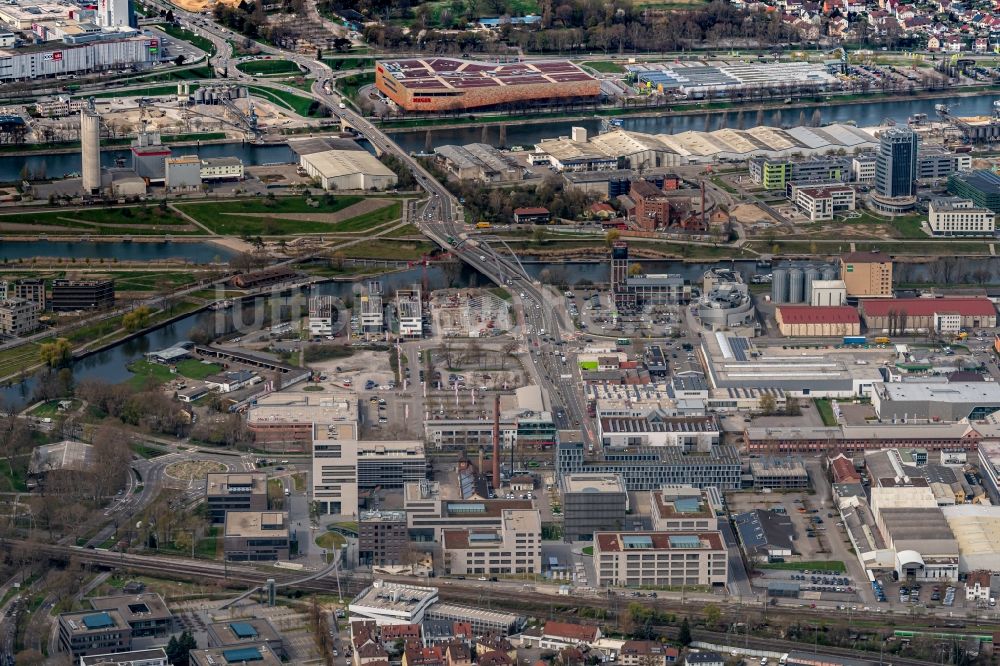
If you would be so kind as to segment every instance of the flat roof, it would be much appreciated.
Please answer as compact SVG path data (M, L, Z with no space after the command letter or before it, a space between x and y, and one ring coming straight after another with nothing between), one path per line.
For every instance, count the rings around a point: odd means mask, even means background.
M172 614L167 608L163 599L158 593L145 592L138 594L126 594L91 598L90 603L95 610L106 611L116 610L126 622L130 623L171 618Z
M709 532L596 532L593 537L598 551L603 552L697 550L703 550L707 549L720 550L724 548L724 543L721 532L713 531Z
M403 611L408 612L420 606L435 601L438 596L438 588L403 584L376 580L351 601L350 606L360 606L391 611Z
M288 537L289 531L287 513L272 511L226 511L224 537Z
M875 385L875 389L882 400L905 402L924 401L942 403L1000 403L1000 383L994 382L926 383L906 382L888 382Z
M598 493L619 493L628 494L622 476L615 474L598 474L577 473L562 475L562 482L563 492Z
M595 79L575 64L567 60L558 60L504 63L492 63L452 58L435 57L377 61L376 66L402 86L415 91L435 91L471 88L510 86L534 84L555 84L580 81L595 81Z
M956 173L950 177L963 181L973 187L984 192L984 193L993 195L1000 194L1000 175L988 170L975 170L975 171Z
M698 489L684 489L684 493L678 489L663 488L651 491L651 497L658 514L662 519L671 518L697 518L714 517L715 513L708 500L705 492Z
M145 660L166 660L166 653L164 648L151 648L153 649L138 650L97 655L83 656L80 657L80 666L116 666L119 664L127 664L133 662L142 662Z
M330 150L302 155L301 160L316 169L323 177L332 178L357 174L363 174L373 176L396 176L394 172L375 157L366 151L360 150Z
M115 629L127 629L129 625L117 610L112 609L105 611L98 611L94 610L65 613L59 615L60 622L68 627L72 634L78 635L96 632L102 632Z
M203 665L228 666L280 666L282 662L266 643L262 642L235 648L218 647L191 651L192 663Z
M224 496L238 492L249 492L253 494L266 494L266 487L267 475L262 472L234 473L211 473L207 474L206 496Z

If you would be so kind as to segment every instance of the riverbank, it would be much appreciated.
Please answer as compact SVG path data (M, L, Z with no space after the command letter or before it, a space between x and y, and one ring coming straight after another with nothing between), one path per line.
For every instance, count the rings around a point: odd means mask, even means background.
M287 143L287 139L276 137L274 141L251 142L236 138L215 136L222 133L207 133L205 138L186 138L192 135L187 135L179 141L168 135L162 136L162 142L172 147L196 147L212 145L221 145L236 144L250 146L282 145ZM81 150L79 141L54 144L37 144L32 148L24 148L19 150L14 146L7 146L9 149L0 149L0 156L11 157L24 157L44 155L77 154ZM101 152L113 152L129 148L132 138L124 139L103 139L101 145Z
M415 118L411 120L387 121L377 125L379 129L402 133L444 130L503 123L532 124L545 124L554 120L577 121L598 118L656 118L668 115L682 117L725 114L736 112L754 113L758 111L793 110L808 108L828 108L850 104L873 104L912 101L918 99L936 99L960 97L974 97L993 92L1000 93L1000 86L978 86L965 89L947 89L936 91L919 91L912 94L888 93L853 94L808 100L800 99L786 105L781 101L763 104L740 104L725 102L692 105L666 106L653 109L648 108L592 110L586 113L541 113L529 116L504 114L488 115L477 115L464 120L444 118Z

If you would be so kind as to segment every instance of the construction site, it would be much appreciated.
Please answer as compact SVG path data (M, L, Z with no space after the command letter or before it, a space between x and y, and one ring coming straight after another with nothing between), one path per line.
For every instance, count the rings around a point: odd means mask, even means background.
M506 300L489 291L474 289L453 289L437 291L432 295L431 308L435 332L442 337L460 337L479 338L490 337L503 334L511 328L510 305Z

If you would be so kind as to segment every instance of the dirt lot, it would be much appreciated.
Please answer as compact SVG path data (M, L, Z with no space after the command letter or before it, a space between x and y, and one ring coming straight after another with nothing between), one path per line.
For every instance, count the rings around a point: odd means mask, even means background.
M199 12L210 8L217 4L216 0L170 0L173 4L187 11L194 12ZM217 1L230 6L237 6L240 0L219 0Z

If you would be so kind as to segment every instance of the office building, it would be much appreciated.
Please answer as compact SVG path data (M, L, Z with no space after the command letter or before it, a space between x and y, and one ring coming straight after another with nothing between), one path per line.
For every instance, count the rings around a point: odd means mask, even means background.
M404 507L411 539L425 542L436 541L440 542L442 530L450 528L461 528L489 530L502 528L503 510L529 510L533 508L532 500L484 499L463 499L460 493L437 482L423 481L407 483L404 488Z
M132 629L117 610L103 611L89 610L59 614L59 639L61 650L71 653L74 658L86 655L97 655L132 650Z
M952 195L964 199L971 200L976 207L989 209L996 213L1000 213L1000 175L989 170L977 170L952 175L948 182L948 192Z
M707 490L690 486L668 485L650 492L652 523L653 530L657 532L702 532L718 530L718 519Z
M750 459L750 470L755 490L769 489L774 490L799 489L809 488L810 482L808 472L800 458L768 456Z
M911 128L903 126L894 126L882 131L876 161L875 191L880 198L889 199L912 198L916 195L917 161L919 137Z
M334 325L337 321L338 317L337 311L334 305L334 296L313 296L309 298L308 311L308 325L310 336L331 336L334 332Z
M741 460L735 447L728 445L713 446L709 451L688 452L679 447L655 447L645 446L606 450L602 459L589 461L584 459L584 443L577 441L559 441L556 454L556 474L582 473L593 474L620 474L628 490L652 490L665 485L693 485L700 488L714 486L722 490L735 490L741 488Z
M80 280L56 279L52 282L52 295L50 303L52 311L71 311L87 309L99 309L113 307L115 297L115 288L113 280Z
M680 587L688 585L709 586L723 586L727 583L728 553L721 532L599 532L594 535L594 549L595 587Z
M539 511L532 509L527 510L507 509L502 511L500 528L493 529L471 528L446 529L442 531L442 549L445 572L449 575L482 575L493 576L509 574L535 574L541 572L541 525Z
M568 542L591 539L596 531L611 531L625 529L628 506L628 496L626 487L621 477L613 474L595 474L578 473L562 475L561 484L563 515L563 539Z
M137 650L96 655L81 656L77 666L170 666L165 650L161 647L142 650Z
M680 448L686 451L707 451L720 441L720 426L715 416L665 417L659 410L642 416L625 415L621 416L609 416L598 419L598 435L604 447L621 448L639 446Z
M206 502L211 523L224 524L227 511L264 511L268 508L267 485L267 475L261 472L235 474L227 473L211 473L207 474L206 493Z
M851 158L836 156L815 156L809 159L800 160L757 158L753 158L748 161L750 178L756 183L761 184L767 189L784 191L789 183L847 181L851 173Z
M224 549L226 559L230 561L288 561L290 549L290 532L287 513L266 511L228 511L226 514L224 532Z
M936 199L930 202L928 209L928 224L933 234L941 236L993 236L995 229L996 213L988 208L977 207L971 199Z
M871 298L890 298L892 294L892 259L887 255L871 252L853 252L840 257L840 277L844 282L848 298L866 297Z
M426 478L427 466L423 444L417 441L368 441L325 439L316 439L313 444L313 501L317 503L320 514L328 514L353 516L358 510L358 489L385 488L401 488L407 483L420 481Z
M220 157L216 158L201 158L200 175L202 181L239 180L243 180L244 176L244 166L241 160L236 157Z
M174 623L173 617L159 593L144 592L137 594L125 594L91 598L89 602L95 611L100 611L118 614L130 626L132 637L163 636L168 635L173 631Z
M325 392L319 393L300 393L278 392L257 398L247 411L247 426L254 434L256 443L269 444L271 449L308 451L315 437L349 441L357 439L358 416L358 395L348 391ZM281 443L281 447L272 446Z
M816 187L792 186L792 199L796 206L812 221L832 220L834 216L855 209L855 192L852 187L846 185L842 186L820 186Z
M38 326L38 307L34 302L17 298L13 299L0 300L0 335L20 337L34 331Z
M242 647L224 648L212 648L193 650L189 653L190 666L282 666L283 662L265 643L254 643Z
M869 332L897 335L906 332L920 332L941 331L943 322L942 315L948 315L944 322L951 320L963 328L991 328L996 326L997 310L991 301L984 297L946 297L944 298L900 298L889 300L860 300L858 309Z
M237 620L211 623L206 628L207 648L233 648L244 647L255 644L264 643L280 658L286 658L286 648L282 634L276 630L267 618L248 617Z
M379 510L362 512L358 524L358 554L360 566L374 567L389 566L398 566L408 564L407 557L409 550L409 536L406 515L404 511Z
M396 291L396 310L400 336L406 338L420 338L423 333L423 319L420 287L415 287L411 289L401 289Z
M196 155L184 155L175 157L166 157L165 162L165 186L170 191L196 191L200 189L202 184L201 173L201 159Z
M874 154L863 154L854 157L852 160L851 172L852 170L852 181L864 184L874 184L876 179L877 159Z
M955 153L942 148L926 146L921 146L918 152L917 167L917 179L922 181L943 180L956 173L971 169L972 158L970 153Z

